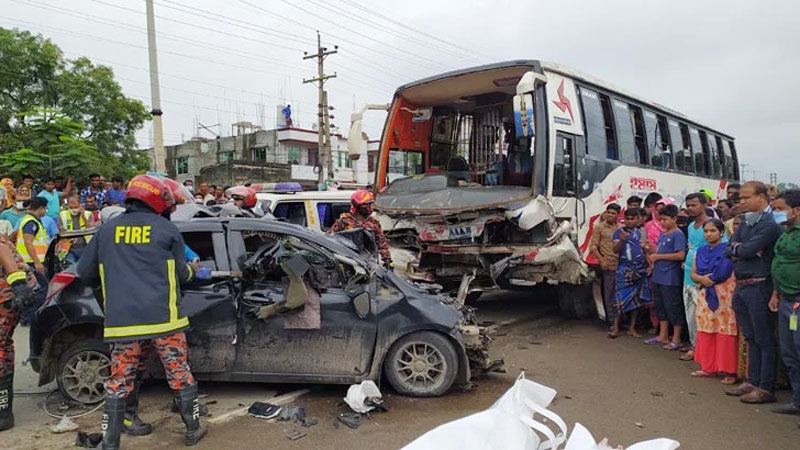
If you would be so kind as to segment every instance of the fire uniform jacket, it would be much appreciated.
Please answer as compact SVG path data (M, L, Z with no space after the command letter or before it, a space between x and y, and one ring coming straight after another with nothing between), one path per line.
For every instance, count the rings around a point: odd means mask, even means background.
M87 280L100 279L104 300L105 321L104 336L106 342L125 342L168 335L189 327L189 320L181 311L180 303L181 293L179 284L189 281L194 275L191 267L185 263L184 242L177 228L169 221L139 205L130 205L124 213L99 228L78 262L77 271L80 277Z

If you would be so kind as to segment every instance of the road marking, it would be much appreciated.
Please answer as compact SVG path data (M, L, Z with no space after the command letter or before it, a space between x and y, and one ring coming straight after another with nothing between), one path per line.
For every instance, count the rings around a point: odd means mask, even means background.
M269 403L274 405L281 406L294 402L298 398L310 392L309 388L295 391L277 397L273 397L264 401L265 403ZM237 417L246 416L250 407L250 405L234 410L208 420L209 423L216 424L224 423Z

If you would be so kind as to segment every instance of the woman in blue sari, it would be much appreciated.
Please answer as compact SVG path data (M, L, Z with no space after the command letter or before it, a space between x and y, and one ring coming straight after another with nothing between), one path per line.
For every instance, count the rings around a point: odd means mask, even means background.
M630 322L628 334L634 337L642 337L635 329L635 325L639 309L651 300L647 274L647 262L642 244L646 238L642 230L637 227L640 213L638 209L628 209L625 214L624 227L616 231L613 237L614 249L619 255L619 261L616 278L616 305L620 313L615 319L615 328L618 329L621 314L630 312Z

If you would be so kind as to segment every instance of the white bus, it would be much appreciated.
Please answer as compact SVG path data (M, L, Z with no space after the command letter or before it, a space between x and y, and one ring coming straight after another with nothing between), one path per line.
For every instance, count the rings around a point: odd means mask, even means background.
M623 204L629 195L643 196L654 191L680 201L688 194L707 188L723 196L727 182L740 179L733 137L674 111L562 65L532 60L518 60L483 66L430 77L398 88L390 105L369 105L365 109L388 109L376 166L377 214L390 241L397 268L415 279L435 281L462 294L490 289L532 286L539 283L560 284L562 310L569 316L586 316L593 307L586 294L589 277L585 259L594 221L610 202ZM350 133L360 137L362 112L354 114Z

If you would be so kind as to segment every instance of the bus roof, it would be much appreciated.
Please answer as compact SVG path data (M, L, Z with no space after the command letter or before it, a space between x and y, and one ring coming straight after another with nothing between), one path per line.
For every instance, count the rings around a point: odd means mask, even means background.
M450 78L478 72L500 70L508 68L528 67L541 74L544 70L557 73L615 93L677 119L687 122L704 129L708 130L734 141L732 136L722 132L715 128L689 118L680 112L660 104L630 93L609 83L582 72L557 63L535 60L520 59L501 62L452 71L428 77L400 86L396 91L395 96L401 95L403 91Z

